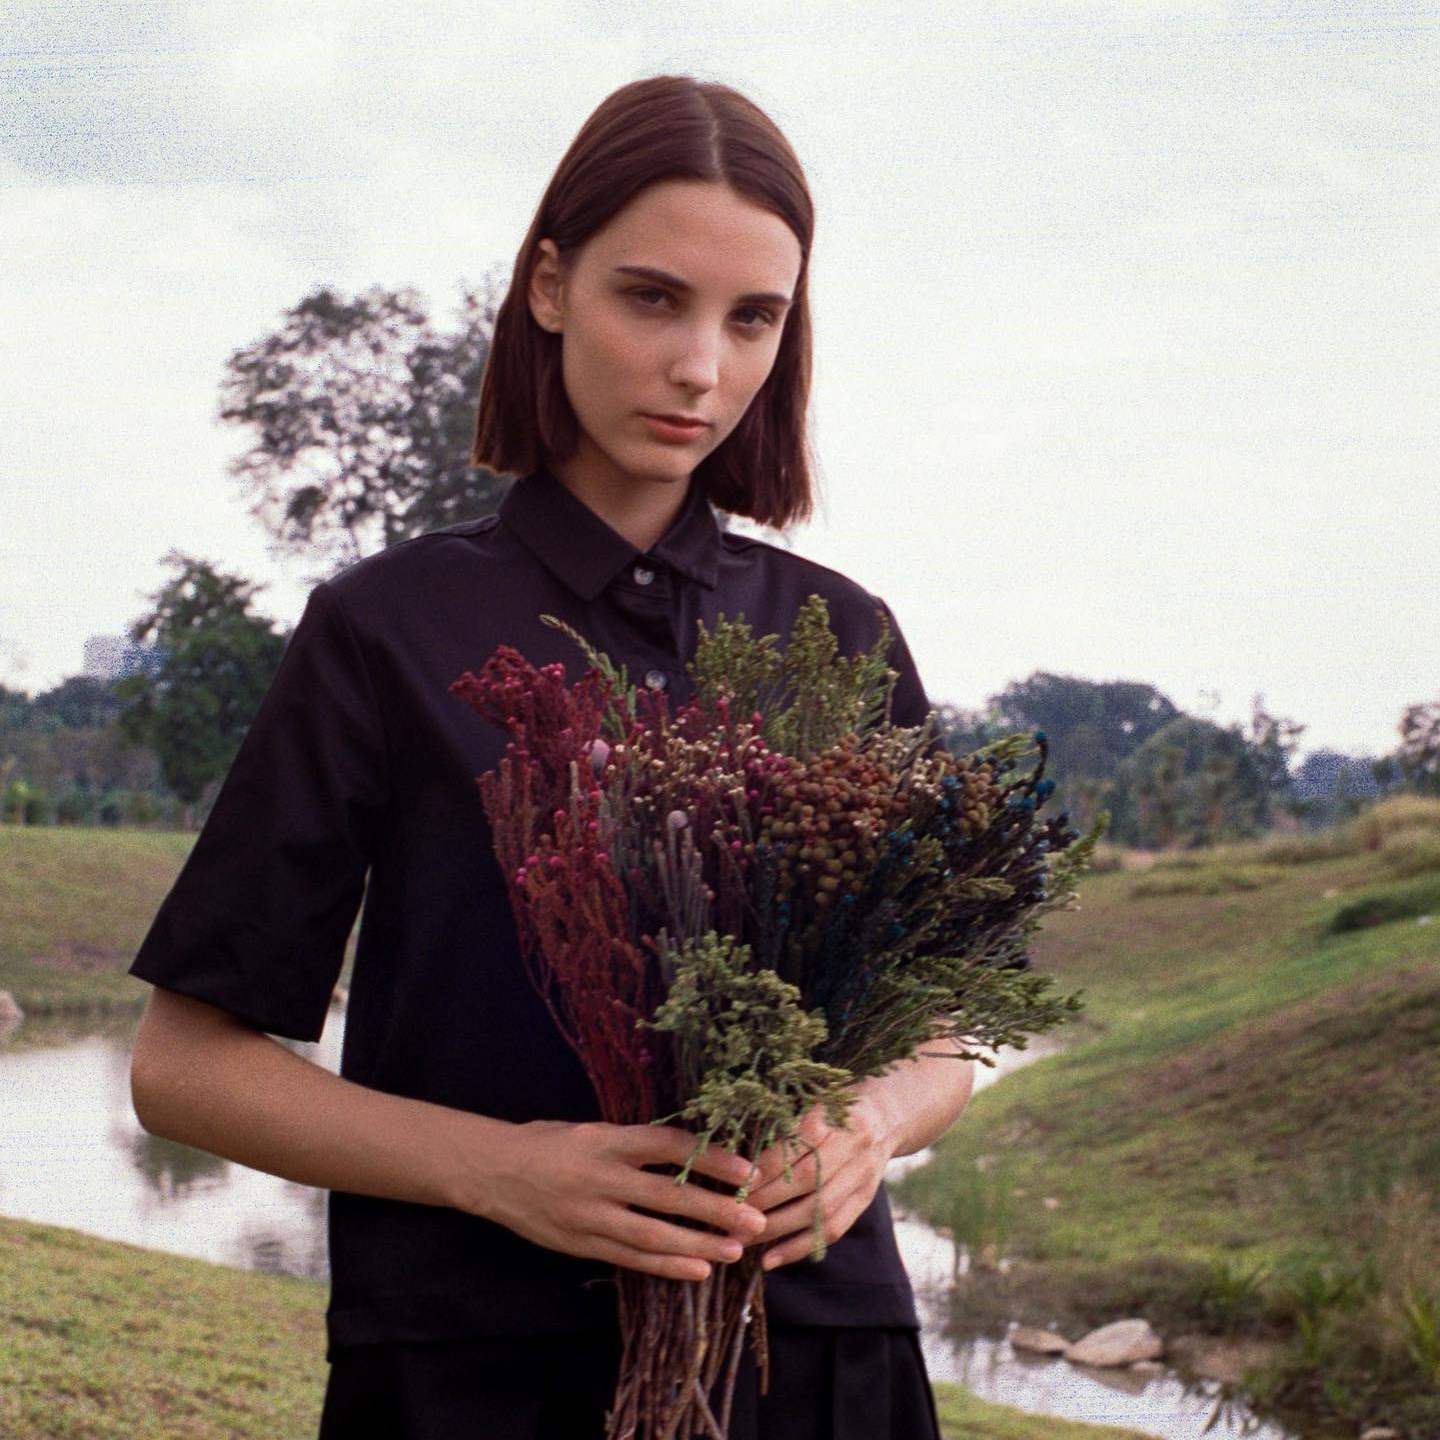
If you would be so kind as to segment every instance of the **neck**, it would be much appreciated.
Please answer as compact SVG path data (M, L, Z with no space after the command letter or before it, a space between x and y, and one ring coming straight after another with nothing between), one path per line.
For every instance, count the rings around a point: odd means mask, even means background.
M668 531L685 503L693 478L688 476L666 480L645 480L609 467L588 466L578 454L566 463L551 466L551 474L618 534L642 552L648 552Z

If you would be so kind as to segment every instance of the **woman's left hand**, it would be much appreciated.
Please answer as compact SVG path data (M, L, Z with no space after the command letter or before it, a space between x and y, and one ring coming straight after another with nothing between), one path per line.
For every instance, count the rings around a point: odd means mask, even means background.
M844 1129L828 1125L822 1106L807 1112L799 1127L798 1144L772 1147L756 1158L757 1174L747 1202L766 1214L767 1226L752 1243L767 1247L763 1264L767 1271L811 1255L814 1242L817 1166L820 1183L818 1199L823 1233L827 1246L842 1237L870 1204L883 1178L885 1168L895 1152L895 1139L881 1105L861 1087L860 1096L850 1108ZM791 1164L791 1178L785 1179L787 1151Z

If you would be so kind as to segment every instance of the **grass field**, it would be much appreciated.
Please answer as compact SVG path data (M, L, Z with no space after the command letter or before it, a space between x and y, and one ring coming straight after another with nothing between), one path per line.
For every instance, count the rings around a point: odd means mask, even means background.
M149 988L124 974L158 907L180 869L195 836L168 832L0 825L0 990L8 990L29 1018L137 1007Z
M1410 1436L1440 1437L1440 928L1440 855L1426 837L1440 834L1440 802L1403 801L1369 816L1348 847L1332 842L1243 847L1084 880L1081 911L1052 916L1035 954L1064 990L1084 988L1088 1007L1065 1052L1040 1061L980 1095L928 1165L900 1183L904 1201L990 1257L1011 1256L1009 1276L980 1270L974 1288L996 1292L970 1309L1075 1327L1140 1311L1160 1327L1286 1334L1294 1342L1286 1365L1256 1383L1271 1394L1358 1422L1388 1419Z
M159 907L177 877L196 837L178 832L0 825L0 991L8 991L27 1018L9 1043L19 1049L58 1041L89 1027L94 1017L138 1015L151 988L126 973ZM355 938L354 932L339 983L348 986Z
M313 1282L258 1275L87 1237L66 1229L0 1220L0 1433L18 1440L114 1440L227 1437L300 1437L314 1434L323 1384L323 1289Z
M324 1286L313 1282L259 1275L91 1238L60 1228L0 1219L0 1434L14 1440L230 1440L234 1437L299 1440L316 1433L324 1385ZM985 1404L958 1387L942 1386L936 1390L948 1440L1132 1440L1133 1432L1068 1424Z

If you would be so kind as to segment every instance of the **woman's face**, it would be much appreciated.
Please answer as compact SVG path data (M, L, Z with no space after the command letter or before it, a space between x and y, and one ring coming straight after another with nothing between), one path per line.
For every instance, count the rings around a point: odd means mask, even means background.
M528 296L536 323L562 335L563 380L581 429L578 452L558 470L562 479L606 486L683 481L734 429L771 370L802 263L800 243L783 220L719 183L679 180L648 186L561 266L552 240L542 240ZM703 421L700 428L673 431L646 418L669 415Z

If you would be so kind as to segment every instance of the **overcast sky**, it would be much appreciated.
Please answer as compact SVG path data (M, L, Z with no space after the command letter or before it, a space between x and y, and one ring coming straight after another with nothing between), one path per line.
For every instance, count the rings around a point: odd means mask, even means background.
M370 0L0 0L0 682L35 692L80 669L84 638L122 630L167 576L160 557L173 546L267 582L259 607L288 622L303 604L302 566L275 562L224 465L245 438L213 421L223 363L314 287L418 286L443 313L493 266L510 264L553 167L590 110L620 83L676 71L735 84L769 111L798 150L815 194L816 441L825 483L821 517L787 541L887 598L910 642L932 698L969 705L1036 670L1154 682L1180 707L1227 722L1247 716L1252 693L1308 726L1301 749L1390 750L1403 706L1440 695L1440 479L1436 465L1440 361L1440 5L1429 3L1262 2L729 0L701 8L642 0L416 3Z

